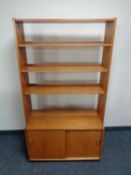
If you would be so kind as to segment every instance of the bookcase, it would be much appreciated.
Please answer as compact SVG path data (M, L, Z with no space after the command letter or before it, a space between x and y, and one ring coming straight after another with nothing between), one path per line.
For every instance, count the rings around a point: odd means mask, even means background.
M26 122L25 134L28 156L29 160L33 161L56 160L100 160L101 155L104 131L104 118L108 86L111 64L115 30L116 22L116 18L112 18L108 19L13 19L13 21L15 32L16 47L20 79L24 113ZM105 24L104 41L30 41L26 40L25 35L24 24L30 23L33 25L38 24L45 24L50 23L56 25L60 23L69 25L71 23L90 23L88 24L97 23L95 24L103 23ZM67 63L55 64L52 63L48 64L28 64L28 60L26 52L26 48L35 48L38 47L42 48L47 47L92 47L102 47L102 62L99 64L77 64L75 63L71 64ZM34 94L97 94L98 98L97 109L80 109L82 108L74 109L60 109L56 108L50 109L36 110L32 108L31 97ZM100 72L100 79L99 83L75 82L77 83L59 82L49 82L32 84L29 80L29 72L40 73L48 73L52 72L59 73L77 73L84 72L88 73L93 72Z

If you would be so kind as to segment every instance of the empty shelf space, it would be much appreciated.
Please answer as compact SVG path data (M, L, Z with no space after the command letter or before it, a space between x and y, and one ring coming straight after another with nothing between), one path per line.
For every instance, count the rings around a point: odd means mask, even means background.
M99 23L112 22L117 19L115 18L107 18L103 19L14 19L16 23L17 22L32 23Z
M26 66L25 65L22 69L22 72L41 72L45 73L54 72L68 72L66 73L71 72L107 72L107 70L104 66L97 64L96 65L92 64L91 65L89 64L38 64L40 65L36 64L31 64Z
M102 42L104 41L96 41L92 42L84 41L67 41L69 42L65 41L46 41L44 42L27 42L20 44L18 44L18 47L84 47L88 46L93 47L93 46L97 47L101 46L108 47L109 47L113 44L107 43Z
M78 130L79 129L83 130L88 129L102 129L103 127L102 122L97 112L98 111L93 110L81 109L49 109L47 110L33 110L31 113L26 129L46 129L55 130L53 129L60 130L58 129L62 130L62 129L66 130L70 129L74 129Z
M105 93L103 89L98 85L94 85L83 83L71 83L73 84L67 83L48 83L50 84L46 83L48 84L40 84L28 85L28 86L25 90L25 92L24 90L25 95L36 94L103 94Z

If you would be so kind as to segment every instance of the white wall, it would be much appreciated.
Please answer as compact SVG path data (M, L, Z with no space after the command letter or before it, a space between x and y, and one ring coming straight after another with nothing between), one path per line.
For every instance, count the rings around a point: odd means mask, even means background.
M13 17L20 18L103 18L118 17L117 26L115 40L115 45L113 54L113 58L110 81L110 85L109 90L107 103L105 123L106 126L131 126L131 68L130 70L131 64L131 12L130 14L131 0L91 0L48 0L21 0L23 1L13 0L10 1L6 0L0 0L0 130L18 129L22 129L24 127L24 123L22 105L21 99L17 65L13 31L12 20Z

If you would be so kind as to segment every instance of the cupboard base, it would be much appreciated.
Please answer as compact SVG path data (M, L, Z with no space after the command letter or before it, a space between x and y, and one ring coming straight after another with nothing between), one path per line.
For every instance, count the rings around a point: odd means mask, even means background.
M26 138L28 155L28 159L31 161L70 161L89 160L100 160L101 149L101 145L103 137L103 130L59 130L26 130L25 132Z

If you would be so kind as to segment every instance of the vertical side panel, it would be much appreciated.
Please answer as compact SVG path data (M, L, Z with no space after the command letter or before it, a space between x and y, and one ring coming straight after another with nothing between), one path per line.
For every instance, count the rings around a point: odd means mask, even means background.
M116 19L112 22L107 22L106 24L105 33L105 37L104 42L108 42L112 44L112 46L110 47L104 47L103 52L102 65L106 67L109 71L108 73L101 73L100 83L102 88L104 89L105 93L105 95L99 95L98 100L98 112L103 122L104 118L106 103L107 93L108 89L108 85L110 73L110 69L111 65L112 55L114 39L116 23Z
M22 73L21 69L23 65L26 65L27 63L26 49L24 48L19 48L18 45L19 43L23 43L24 41L24 34L23 23L17 22L19 23L17 23L14 18L13 21L15 33L16 44L17 56L19 71L20 79L22 94L23 101L24 113L26 121L28 120L32 106L31 108L31 100L30 96L25 96L24 94L24 90L27 86L29 82L29 79L28 74Z
M103 128L101 131L101 136L100 147L99 156L101 159L102 155L103 148L104 136L105 130Z
M16 22L14 18L13 21L15 29L15 30L16 44L20 44L24 43L25 39L24 34L23 22Z

